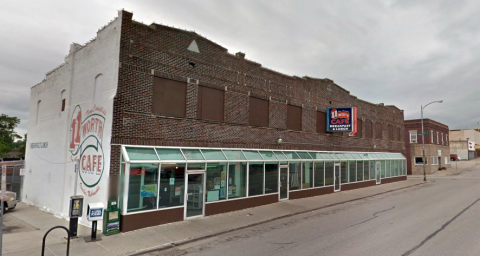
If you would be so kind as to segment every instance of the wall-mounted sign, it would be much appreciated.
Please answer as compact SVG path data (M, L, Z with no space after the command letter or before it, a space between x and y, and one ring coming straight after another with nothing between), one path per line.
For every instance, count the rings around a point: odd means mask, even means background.
M36 143L31 143L30 145L31 149L46 148L48 148L48 142L38 142Z
M95 106L84 113L78 104L73 110L70 128L70 133L69 150L72 156L72 160L79 160L80 164L79 172L79 176L81 180L80 187L83 193L88 196L94 196L100 189L99 184L103 174L104 168L104 155L102 143L106 111L101 107Z
M353 133L353 136L356 132L356 107L341 107L339 108L327 108L327 115L326 130L329 132L349 132Z
M475 142L471 141L468 141L468 150L471 151L475 151Z

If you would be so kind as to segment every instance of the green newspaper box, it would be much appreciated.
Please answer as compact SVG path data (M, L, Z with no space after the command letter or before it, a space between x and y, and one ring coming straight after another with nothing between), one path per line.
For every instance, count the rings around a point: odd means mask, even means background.
M104 221L103 234L107 236L110 235L116 234L120 232L120 211L117 207L117 201L115 200L109 200L108 204L107 209L105 209L104 217Z

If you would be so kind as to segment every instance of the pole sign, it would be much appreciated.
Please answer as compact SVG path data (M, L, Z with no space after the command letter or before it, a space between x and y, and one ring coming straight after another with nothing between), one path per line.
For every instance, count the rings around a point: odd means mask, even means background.
M2 203L6 195L6 179L7 165L2 165L1 178L1 197Z
M357 116L357 111L356 107L341 107L337 108L327 108L327 117L326 128L327 132L349 132L352 137L357 131L357 126L356 122Z

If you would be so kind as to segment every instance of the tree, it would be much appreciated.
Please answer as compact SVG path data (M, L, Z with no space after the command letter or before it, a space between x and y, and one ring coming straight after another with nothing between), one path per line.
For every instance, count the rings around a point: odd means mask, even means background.
M16 126L20 123L20 119L16 117L10 117L3 113L0 117L0 157L2 157L13 148L15 147L15 140L17 139L21 139L22 137L18 135L15 131Z

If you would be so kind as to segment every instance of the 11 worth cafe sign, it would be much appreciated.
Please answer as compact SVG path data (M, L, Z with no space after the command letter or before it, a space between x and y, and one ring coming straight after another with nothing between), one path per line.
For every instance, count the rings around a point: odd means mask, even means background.
M80 170L79 175L81 181L80 186L83 193L88 196L94 196L100 189L99 183L102 177L104 170L104 154L102 144L103 136L103 132L105 125L105 121L106 111L101 107L95 106L84 113L78 104L74 109L72 115L72 119L70 125L70 130L69 149L72 161L79 161L80 164L79 169Z

